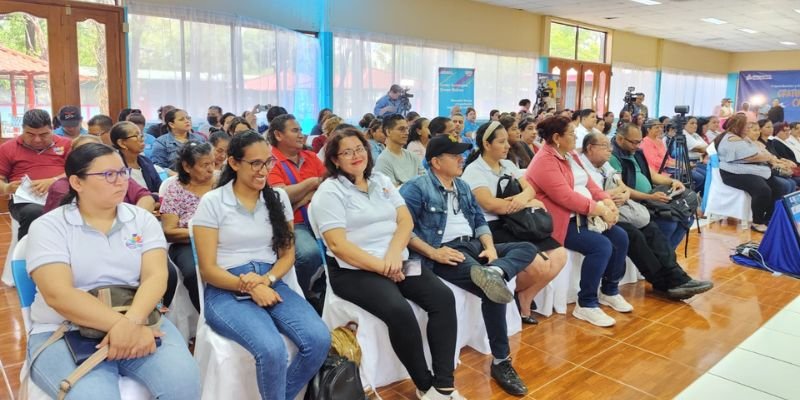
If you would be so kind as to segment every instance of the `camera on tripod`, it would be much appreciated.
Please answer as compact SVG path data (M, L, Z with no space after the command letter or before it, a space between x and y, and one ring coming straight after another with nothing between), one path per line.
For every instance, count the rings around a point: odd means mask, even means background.
M547 86L545 82L540 82L538 87L537 88L536 95L538 99L542 99L546 97L550 97L552 94L552 90L551 88Z
M411 88L409 87L403 87L398 98L399 102L397 109L397 113L402 114L400 115L406 116L409 111L410 111L412 107L409 99L415 96L410 92Z
M633 116L635 108L634 104L637 97L635 93L634 95L635 87L630 85L625 93L623 100L624 105L622 111L629 111Z
M687 120L686 115L690 110L689 105L681 105L673 107L676 114L672 119L670 123L676 131L674 136L668 137L666 146L667 151L663 158L659 169L659 173L663 172L667 166L667 162L671 156L675 161L675 165L671 172L671 175L691 188L693 185L693 180L691 172L693 167L689 155L689 150L687 147L686 137L683 132Z

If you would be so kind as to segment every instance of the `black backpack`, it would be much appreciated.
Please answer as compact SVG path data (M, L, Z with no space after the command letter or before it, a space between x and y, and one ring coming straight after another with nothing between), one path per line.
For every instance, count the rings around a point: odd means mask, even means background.
M358 366L353 362L344 357L333 354L329 354L316 376L309 383L304 399L307 400L363 400L367 399L363 387L359 372Z

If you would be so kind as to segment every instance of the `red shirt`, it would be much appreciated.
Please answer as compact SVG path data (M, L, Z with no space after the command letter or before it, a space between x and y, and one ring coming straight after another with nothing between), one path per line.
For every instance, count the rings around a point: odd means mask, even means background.
M6 142L0 146L0 176L6 177L8 182L20 181L27 174L31 180L45 179L55 177L64 173L65 162L71 148L71 140L56 135L52 135L53 144L43 151L38 152L23 144L21 136Z
M46 213L58 207L63 199L69 191L69 183L67 177L62 177L54 182L49 188L46 202L42 213ZM141 186L132 179L134 178L129 178L128 187L124 201L126 203L136 205L140 199L146 196L152 196L148 189Z
M290 160L275 146L273 146L273 155L276 159L276 164L270 171L268 178L268 182L270 186L289 186L293 184L284 170L284 165L292 172L298 183L311 178L317 178L322 177L325 172L325 168L322 162L313 151L301 150L299 154L300 159L299 168L294 162ZM294 213L294 223L297 224L305 221L299 208Z

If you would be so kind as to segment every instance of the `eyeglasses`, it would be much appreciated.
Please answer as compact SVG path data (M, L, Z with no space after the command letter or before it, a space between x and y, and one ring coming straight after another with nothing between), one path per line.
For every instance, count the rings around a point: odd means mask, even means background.
M93 173L87 173L83 175L90 176L103 176L108 183L116 183L119 178L126 180L130 177L131 173L131 168L126 167L119 170L108 170L103 172Z
M366 150L363 146L359 146L354 149L348 149L338 153L336 155L345 159L351 159L357 154L366 154Z
M250 164L251 168L255 172L261 171L265 166L268 171L274 166L276 160L274 156L270 156L266 161L262 160L248 160L240 159L237 161L244 162Z
M642 142L642 140L638 140L636 141L628 139L623 137L624 140L636 146L639 146Z
M458 215L459 214L461 210L460 203L458 199L458 194L456 190L451 191L449 190L445 190L446 193L450 200L454 215Z
M124 138L125 140L133 138L135 138L140 141L142 141L144 137L142 134L137 134L129 136L128 136Z

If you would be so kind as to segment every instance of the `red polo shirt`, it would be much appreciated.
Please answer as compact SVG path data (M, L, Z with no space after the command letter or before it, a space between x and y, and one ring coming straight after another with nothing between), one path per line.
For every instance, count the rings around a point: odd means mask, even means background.
M313 151L302 150L299 155L300 161L299 166L290 160L275 146L272 146L273 155L276 159L276 164L270 171L268 178L268 183L272 186L282 185L289 186L293 184L284 169L284 166L290 170L296 179L297 184L310 178L318 178L324 175L325 169L324 165ZM297 224L305 221L299 208L294 213L294 223Z
M23 144L21 136L6 142L0 146L0 176L6 177L8 182L19 181L27 174L31 180L45 179L55 177L64 173L65 162L71 148L71 140L56 135L52 135L53 144L43 151L38 152Z

